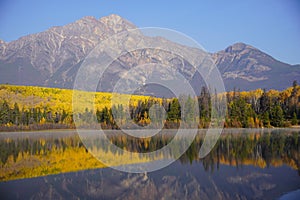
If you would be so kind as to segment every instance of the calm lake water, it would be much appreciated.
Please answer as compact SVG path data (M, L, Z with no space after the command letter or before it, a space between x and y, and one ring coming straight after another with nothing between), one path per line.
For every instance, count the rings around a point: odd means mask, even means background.
M180 157L177 161L166 167L150 173L130 173L122 172L109 168L103 168L89 169L72 172L67 172L59 167L65 158L63 154L73 152L75 158L78 149L84 148L73 131L13 133L4 133L0 134L1 168L0 199L300 199L300 136L300 130L292 129L272 129L258 130L236 129L234 130L225 130L212 152L203 159L199 159L198 153L203 140L202 136L197 137L187 152ZM171 138L159 137L146 143L145 141L133 141L131 137L126 141L116 133L110 138L111 142L121 147L140 152L151 151L162 147ZM39 176L39 165L44 165L44 162L49 163L48 171L42 171L43 176ZM17 175L24 172L23 176L28 178L19 179ZM27 165L35 162L39 163L36 165ZM29 178L32 174L39 177ZM47 160L56 158L55 162ZM49 170L54 166L56 171ZM109 153L109 149L103 152ZM24 162L27 158L30 162ZM91 164L85 167L90 168ZM66 164L61 166L70 166Z

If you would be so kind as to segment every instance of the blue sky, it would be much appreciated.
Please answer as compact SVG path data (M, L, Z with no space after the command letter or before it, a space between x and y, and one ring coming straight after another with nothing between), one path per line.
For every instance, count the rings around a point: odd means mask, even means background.
M64 25L72 22L85 16L93 16L98 18L115 13L129 20L139 27L160 27L173 29L181 32L193 38L206 49L211 52L221 50L236 42L243 42L256 47L266 52L278 60L292 64L300 64L300 1L296 0L256 0L246 1L242 0L228 1L216 0L204 1L200 0L186 1L153 0L149 1L135 0L101 0L95 1L91 0L76 2L77 1L59 0L46 1L36 0L0 0L0 39L7 41L11 41L28 34L44 31L52 26Z

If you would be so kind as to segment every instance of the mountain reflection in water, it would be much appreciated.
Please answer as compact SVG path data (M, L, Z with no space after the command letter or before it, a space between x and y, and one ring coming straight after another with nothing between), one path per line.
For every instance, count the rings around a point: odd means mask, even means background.
M48 164L47 169L55 168L56 170L48 170L49 174L58 174L49 176L3 182L0 182L0 196L5 198L38 199L44 198L61 199L77 199L168 199L248 199L274 199L286 193L300 188L299 166L300 146L299 130L289 129L267 130L244 130L226 130L211 153L203 159L199 159L198 153L203 141L203 135L198 135L186 153L181 156L179 160L167 167L151 173L135 174L116 171L110 168L92 169L100 166L88 166L93 162L89 161L87 165L80 169L91 169L78 172L74 167L72 173L61 173L69 170L63 170L63 166L57 163L65 163L59 159L64 157L65 152L71 154L85 149L78 137L73 134L65 133L43 135L26 136L19 137L15 135L3 134L0 141L1 159L1 176L2 180L18 179L17 173L31 172L20 177L27 178L34 176L47 175L47 171L40 174L33 171L40 169L38 165L26 165L27 171L17 164L23 163L22 155L28 159L44 165L46 160ZM129 138L114 134L110 134L110 141L122 148L136 152L146 152L161 148L173 138L161 135L150 140ZM52 154L56 156L55 162L47 160ZM90 155L86 151L82 151L82 155ZM104 152L111 153L108 148ZM76 165L76 163L69 163L69 165Z

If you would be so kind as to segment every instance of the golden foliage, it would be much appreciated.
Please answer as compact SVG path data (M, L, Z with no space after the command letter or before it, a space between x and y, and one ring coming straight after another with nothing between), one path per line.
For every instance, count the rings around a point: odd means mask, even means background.
M21 110L23 108L26 110L30 108L35 108L39 107L43 112L43 109L47 108L47 110L58 111L64 110L68 113L72 113L72 103L74 91L69 89L50 88L33 86L27 86L5 85L1 84L0 87L0 102L4 101L4 100L8 102L10 107L12 108L16 102L19 106ZM145 96L131 95L110 93L106 92L97 92L75 91L75 101L77 102L78 112L84 112L87 107L91 110L102 109L105 107L111 108L113 102L114 103L128 105L129 100L132 106L136 106L139 100L144 101L154 97ZM155 99L159 101L156 97Z

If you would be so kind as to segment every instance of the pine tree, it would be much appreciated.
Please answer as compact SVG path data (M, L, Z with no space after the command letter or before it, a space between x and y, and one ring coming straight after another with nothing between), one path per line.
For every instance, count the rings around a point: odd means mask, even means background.
M10 122L11 118L10 113L10 109L8 104L5 100L2 105L0 107L0 120L1 124L5 124Z
M283 112L282 108L277 104L278 105L273 106L271 109L270 117L270 121L271 125L276 126L274 127L279 127L283 126L284 119Z
M12 117L14 121L12 122L17 125L18 125L20 120L20 112L19 107L17 103L15 103L14 106L12 114L13 116Z
M267 127L271 126L270 125L270 121L269 112L264 112L266 113L263 113L261 118L264 126Z
M270 107L270 99L266 92L266 91L265 89L260 99L260 105L259 114L263 114L264 113L267 111L269 111Z
M297 115L295 111L293 114L293 117L291 123L293 125L297 125L298 123Z
M172 121L176 121L178 122L181 116L181 110L180 105L178 99L173 99L169 106L169 109L167 115L168 113L168 120Z

